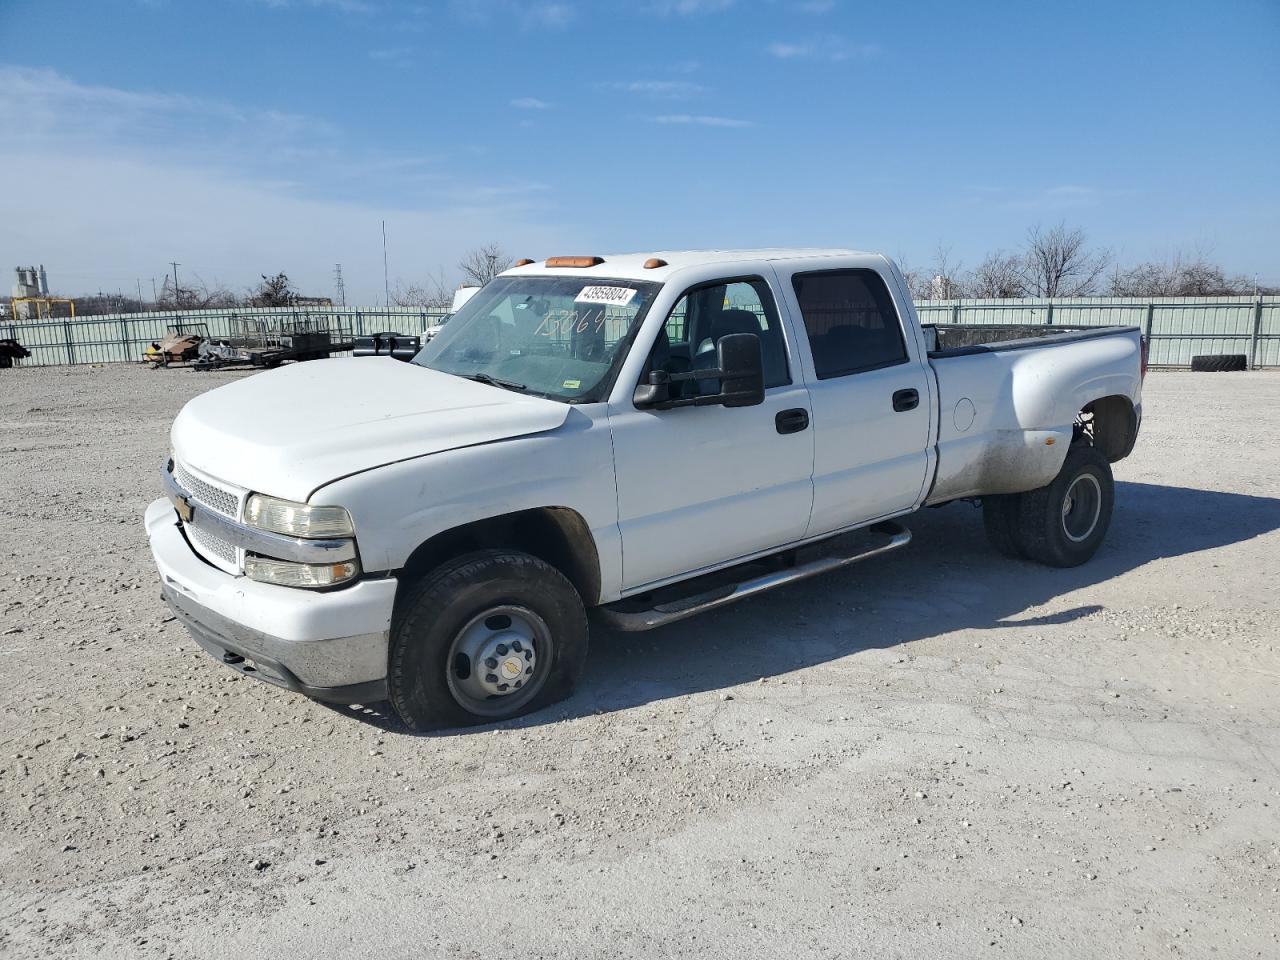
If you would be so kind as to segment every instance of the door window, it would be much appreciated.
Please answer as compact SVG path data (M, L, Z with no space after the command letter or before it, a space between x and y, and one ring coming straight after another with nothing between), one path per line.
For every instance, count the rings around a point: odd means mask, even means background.
M732 333L752 333L760 337L765 388L785 385L791 382L781 325L771 292L763 279L755 277L725 281L696 287L686 292L672 310L654 346L648 369L663 369L670 373L681 373L694 369L715 367L715 346L720 337ZM691 381L682 385L688 390L714 389L715 381Z
M813 356L817 379L827 379L904 363L908 358L898 316L883 278L874 269L845 270L802 273L793 275L793 284Z

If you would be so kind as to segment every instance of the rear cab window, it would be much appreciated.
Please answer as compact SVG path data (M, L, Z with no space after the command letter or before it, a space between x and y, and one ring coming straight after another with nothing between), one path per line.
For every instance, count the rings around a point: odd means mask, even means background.
M876 270L862 268L795 273L792 282L811 349L817 380L830 379L905 363L909 360L899 315L884 280Z

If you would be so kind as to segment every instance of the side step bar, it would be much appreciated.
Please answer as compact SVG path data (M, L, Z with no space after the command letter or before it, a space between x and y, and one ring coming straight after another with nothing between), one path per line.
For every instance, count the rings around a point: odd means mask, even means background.
M672 588L665 588L648 597L647 605L638 598L631 598L595 609L594 614L610 627L629 632L648 630L736 602L767 590L841 568L875 556L905 547L912 540L910 531L896 522L889 521L879 523L853 534L842 535L806 548L797 553L822 551L819 555L792 565L759 573L760 561L743 565L742 571L750 570L758 575L734 582L729 582L688 596L671 596ZM844 541L852 536L859 539L843 550L832 550L837 541ZM723 578L724 574L712 574L702 579Z

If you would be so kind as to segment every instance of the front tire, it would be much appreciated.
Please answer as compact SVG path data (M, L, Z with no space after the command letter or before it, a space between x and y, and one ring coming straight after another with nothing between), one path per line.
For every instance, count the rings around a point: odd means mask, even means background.
M558 570L539 558L517 551L487 550L471 553L446 562L423 577L399 602L392 626L388 672L389 698L400 719L414 731L506 720L541 708L569 696L582 672L589 642L585 606L575 588Z

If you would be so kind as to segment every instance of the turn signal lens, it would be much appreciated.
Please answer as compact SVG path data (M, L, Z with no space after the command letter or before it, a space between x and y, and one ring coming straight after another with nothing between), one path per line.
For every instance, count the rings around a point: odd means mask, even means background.
M246 553L244 564L245 575L252 580L290 587L313 589L335 586L355 578L360 572L359 564L353 560L339 563L318 565L297 563L261 557Z
M546 259L545 266L550 268L554 267L585 268L596 266L605 262L603 258L598 256L555 256Z
M278 499L259 494L252 494L246 503L244 520L247 524L263 530L299 538L337 538L354 536L353 526L348 512L340 506L315 506Z

